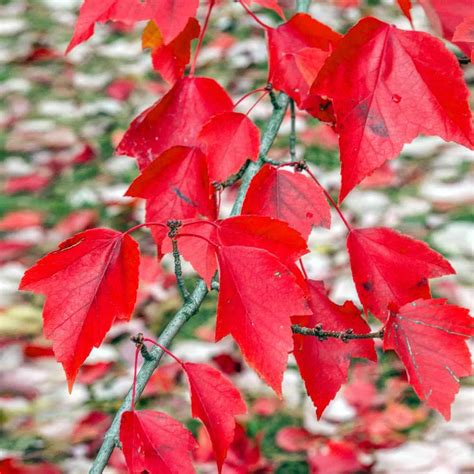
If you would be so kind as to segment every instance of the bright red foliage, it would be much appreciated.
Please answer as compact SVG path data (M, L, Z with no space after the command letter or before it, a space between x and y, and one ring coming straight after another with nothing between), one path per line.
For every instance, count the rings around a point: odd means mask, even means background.
M377 360L373 340L355 340L348 343L335 339L321 341L314 337L310 337L294 334L294 354L307 390L317 410L317 415L319 419L324 410L340 389L341 385L347 381L349 366L353 357L366 358L373 361ZM359 311L352 302L347 302L342 306L335 304L327 297L323 282L309 281L311 315L307 318L293 318L293 322L299 322L298 319L304 319L304 326L313 327L320 323L325 328L343 332L350 328L356 333L362 334L370 332L370 327L362 318Z
M353 277L360 299L365 309L370 311L383 322L387 320L388 310L396 310L405 304L420 298L430 298L428 279L455 273L449 262L423 242L414 239L387 228L367 228L354 230L348 235L347 244Z
M132 123L124 136L117 149L118 153L132 156L138 159L139 166L142 170L159 155L173 146L198 146L198 136L204 124L214 115L232 110L233 106L232 100L217 82L209 78L188 76L178 80L170 91L155 104L140 114ZM187 106L192 103L192 108Z
M399 30L392 26L371 17L363 19L347 33L337 46L335 51L326 62L311 90L311 94L327 96L332 100L337 120L337 129L340 136L340 148L342 167L342 179L340 202L361 181L388 160L396 157L405 145L421 134L439 136L447 141L454 141L469 147L473 146L471 115L468 102L468 91L455 56L447 50L441 42L426 33Z
M191 54L191 41L199 36L200 28L198 21L194 18L190 18L184 30L175 38L169 43L164 43L161 32L153 21L149 22L142 35L142 48L152 48L152 60L153 68L158 71L161 75L168 83L173 84L183 75L186 65L189 63Z
M149 410L142 411L127 411L122 414L120 433L120 439L129 471L133 473L140 473L146 470L151 474L164 472L168 473L195 474L191 454L197 446L192 434L170 416L163 413Z
M275 89L285 92L300 105L306 98L312 85L325 61L342 36L305 13L298 13L287 22L274 29L267 30L269 54L269 81Z
M242 209L242 214L249 214L273 217L286 222L300 233L306 240L313 226L330 227L331 218L330 209L323 192L310 178L301 173L292 173L282 169L278 169L266 164L253 179L246 196Z
M81 43L88 40L94 34L95 22L104 23L108 21L119 21L126 24L132 24L139 21L153 19L160 29L164 41L168 44L184 29L190 18L195 16L200 0L85 0L81 8L72 38L65 53L69 52Z
M427 300L417 300L401 307L398 311L391 314L387 323L384 341L384 350L391 349L396 351L406 368L410 382L419 397L441 413L448 421L450 417L450 407L459 388L459 378L470 375L472 369L470 352L465 340L474 335L474 319L469 316L468 310L454 306L445 304L447 300L433 299Z
M220 286L217 313L216 339L219 340L230 333L239 346L245 359L274 390L277 394L281 394L281 384L289 352L292 348L292 332L290 326L290 316L309 313L303 290L299 287L295 275L273 255L266 250L238 245L217 248L219 266Z
M139 197L147 199L147 222L165 222L169 219L186 219L201 216L215 219L217 214L214 190L210 184L209 180L205 155L197 148L177 146L167 150L148 166L143 171L141 175L135 179L127 191L126 195Z
M239 392L227 378L222 375L219 371L208 365L187 362L182 365L188 377L191 393L192 415L201 419L208 430L214 449L215 458L220 472L226 456L228 448L234 438L235 421L233 416L246 413L246 406Z
M60 245L58 250L47 255L25 273L19 288L46 295L46 302L43 315L45 337L52 340L56 359L63 365L67 378L70 392L80 367L93 348L100 345L115 319L129 319L133 311L136 298L138 283L139 255L137 243L128 235L107 229L93 229L78 234Z
M198 139L208 161L209 173L211 181L222 182L231 175L237 172L248 159L254 161L258 158L260 141L260 134L259 130L253 122L244 114L233 112L226 112L213 116L204 126L199 135Z

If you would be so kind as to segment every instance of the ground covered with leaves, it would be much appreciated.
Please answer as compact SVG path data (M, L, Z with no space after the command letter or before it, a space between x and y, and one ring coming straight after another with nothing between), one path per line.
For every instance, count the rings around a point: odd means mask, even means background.
M123 230L144 220L142 200L122 196L138 172L135 161L113 153L131 119L162 95L168 87L152 70L149 51L141 52L140 35L144 24L132 29L120 24L97 27L95 37L64 57L79 2L75 0L0 0L0 415L0 473L86 473L103 436L132 381L134 347L129 337L141 332L154 339L181 304L168 257L159 266L151 237L145 232L139 237L144 256L140 271L139 303L131 323L115 324L103 345L93 352L81 370L72 394L68 393L62 368L55 362L50 345L42 338L42 298L17 292L18 282L28 266L69 236L93 226ZM422 405L408 384L403 367L393 354L380 354L379 364L355 362L348 383L318 421L291 356L280 401L245 364L229 338L214 344L215 299L211 296L175 339L172 352L188 361L212 363L229 376L244 393L250 413L239 418L236 436L223 471L228 474L269 472L288 473L322 472L437 473L471 472L474 468L472 453L474 414L474 385L466 378L453 406L449 424ZM436 280L433 287L435 295L472 309L474 223L471 215L474 192L469 176L474 158L472 151L436 138L420 138L404 148L401 156L366 179L344 202L345 214L360 226L387 225L427 242L450 260L458 274ZM251 90L265 86L267 60L263 32L237 3L227 2L213 20L198 62L198 71L219 80L236 100ZM190 428L201 444L194 457L200 472L215 473L211 444L201 424L189 418L189 397L176 363L168 358L155 373L138 405L142 408L156 408L173 414ZM351 279L345 243L346 229L334 214L332 229L314 229L309 241L312 252L304 261L310 277L330 283L330 295L335 302L359 301ZM336 133L305 114L297 114L297 155L310 161L324 187L337 193L340 181ZM317 1L311 10L314 17L343 33L363 15L372 14L408 29L409 25L392 1ZM290 121L288 116L270 156L276 160L287 157ZM272 111L268 97L253 109L252 118L262 127ZM115 449L108 473L126 472L122 453ZM424 13L416 6L413 11L416 28L429 29ZM468 85L474 86L473 67L465 67ZM232 188L223 195L223 211L228 210ZM261 18L276 25L278 16L263 12ZM257 96L244 101L239 109L246 113ZM184 267L190 283L195 277L189 266Z

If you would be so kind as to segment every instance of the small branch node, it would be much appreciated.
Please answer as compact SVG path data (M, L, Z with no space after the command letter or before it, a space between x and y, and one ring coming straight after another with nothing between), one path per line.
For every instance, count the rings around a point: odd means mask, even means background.
M179 220L167 220L167 225L169 229L168 236L171 239L175 239L178 233L179 228L182 226L182 222Z

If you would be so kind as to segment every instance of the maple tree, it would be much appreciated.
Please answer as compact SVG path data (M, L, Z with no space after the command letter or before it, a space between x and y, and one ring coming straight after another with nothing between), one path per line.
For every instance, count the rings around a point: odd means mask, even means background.
M269 61L268 84L253 92L262 92L257 102L270 96L274 111L262 134L247 112L241 114L227 92L212 78L195 76L196 62L212 11L220 2L209 0L203 23L198 22L199 0L84 0L68 51L93 35L95 23L148 21L143 33L142 46L150 49L153 66L170 85L168 92L131 122L116 151L135 158L140 172L125 194L146 200L146 221L123 232L107 229L91 229L69 238L25 273L19 288L45 295L44 335L53 342L54 357L64 366L69 390L93 347L99 347L115 320L130 318L136 305L140 259L138 244L130 234L143 227L150 228L159 254L173 253L177 282L184 304L156 341L136 336L135 374L132 387L107 433L91 472L103 472L119 436L129 472L193 472L192 453L198 445L191 433L169 415L151 410L135 410L135 404L165 353L172 356L189 381L192 415L200 419L208 432L219 472L239 428L234 418L247 410L238 389L218 370L209 365L183 362L167 349L179 330L198 310L209 291L218 290L215 340L231 335L246 361L279 396L289 353L293 353L318 418L346 381L352 358L378 359L373 339L382 339L382 349L396 351L418 396L449 420L451 404L459 388L459 378L470 374L470 358L465 339L474 334L472 319L465 310L431 296L429 280L455 272L447 260L426 244L388 228L355 228L306 162L295 160L295 106L332 126L339 136L341 175L340 202L364 179L400 153L403 146L421 134L435 135L473 149L474 135L467 89L458 59L440 40L425 32L402 30L372 17L363 18L343 36L308 15L308 1L298 0L298 12L288 19L277 0L240 0L240 4L266 32ZM312 226L331 227L330 204L348 229L347 247L353 279L364 311L350 301L341 306L328 299L323 282L309 280L302 262ZM423 0L422 5L440 25L439 33L472 56L472 14L465 13L463 0L456 14L448 14L437 0ZM292 124L288 161L275 162L267 156L289 107ZM328 454L315 454L310 461L319 470L336 459L356 470L360 463L346 444L332 443ZM220 206L221 191L241 181L230 216L222 217ZM251 11L254 3L274 11L283 21L278 27L267 26ZM189 293L181 271L181 256L188 260L201 278ZM397 1L411 23L411 1ZM371 332L369 313L379 319L379 328ZM38 216L24 215L21 219L37 221ZM198 38L197 46L191 55L192 41ZM145 359L138 373L139 354Z

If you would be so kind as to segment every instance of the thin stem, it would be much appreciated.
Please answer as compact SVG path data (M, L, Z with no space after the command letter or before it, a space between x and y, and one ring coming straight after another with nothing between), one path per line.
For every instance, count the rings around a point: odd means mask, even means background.
M181 228L183 228L190 225L201 224L203 224L202 223L211 225L216 228L219 228L219 226L216 222L207 220L205 219L196 219L191 221L185 222L181 225Z
M217 248L220 246L207 238L198 234L185 233L181 234L181 233L177 235L176 238L185 237L190 237L197 238L201 239L205 241L214 247Z
M157 342L149 338L144 338L143 340L144 342L148 342L154 345L160 349L162 351L171 357L182 366L183 362L169 350L164 346Z
M263 88L258 88L249 92L244 95L239 99L235 103L233 107L234 109L242 102L249 97L254 94L259 92L263 92L267 90L264 86Z
M248 7L242 0L239 0L239 2L249 15L261 26L266 30L271 29L271 27L260 20Z
M139 224L132 227L125 231L124 234L129 234L141 228L145 227L156 226L160 226L166 229L168 229L167 225L161 222L144 222L146 223Z
M132 394L131 409L134 410L135 408L136 391L137 377L138 357L139 351L140 353L140 349L139 345L137 345L135 353L134 366L134 371L132 389Z
M265 90L263 93L249 109L246 114L248 116L252 111L260 102L261 101L265 98L268 93L269 95L269 91Z
M291 161L296 161L296 116L295 103L293 99L290 100L291 122L291 130L289 140L289 148Z
M176 277L179 291L184 302L186 302L189 298L190 294L185 285L183 277L182 270L181 259L178 247L177 240L175 239L171 239L172 243L175 275Z
M344 224L349 231L350 232L353 230L351 225L348 222L345 217L340 208L337 204L333 199L327 190L321 185L319 181L309 168L310 167L306 167L305 170L308 174L313 180L321 189L326 197L335 209L339 215Z
M189 76L193 76L195 72L197 59L202 45L203 41L209 22L212 10L215 4L215 0L209 0L209 6L205 21L199 37L198 44L195 51L193 61L190 69Z
M304 265L302 260L300 257L299 262L300 266L303 274L306 280L308 280L308 276Z
M304 327L295 324L291 326L293 333L308 336L312 336L316 337L322 341L330 338L334 338L342 340L344 342L348 342L349 340L372 339L382 339L384 335L384 330L383 328L378 331L362 334L357 334L353 333L352 328L345 331L327 331L323 330L321 325L318 325L312 328Z

